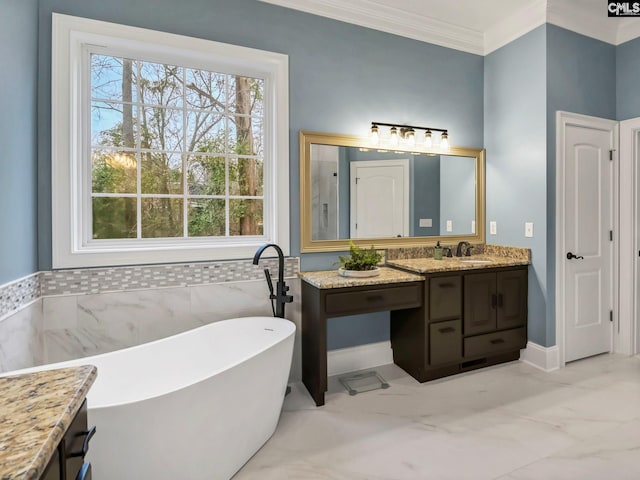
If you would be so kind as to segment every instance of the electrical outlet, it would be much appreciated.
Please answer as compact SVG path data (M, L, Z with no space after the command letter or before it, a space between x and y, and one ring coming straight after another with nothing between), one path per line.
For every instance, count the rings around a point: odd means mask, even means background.
M453 231L452 220L447 220L446 223L446 230L447 232L451 232Z
M426 219L423 218L419 219L419 227L432 227L432 219Z
M526 222L525 225L525 237L529 237L530 238L534 236L533 231L534 230L533 223L531 222Z
M497 235L497 222L495 221L491 221L490 224L490 234L493 235Z
M471 223L471 233L474 234L476 233L476 224L475 220L472 220Z

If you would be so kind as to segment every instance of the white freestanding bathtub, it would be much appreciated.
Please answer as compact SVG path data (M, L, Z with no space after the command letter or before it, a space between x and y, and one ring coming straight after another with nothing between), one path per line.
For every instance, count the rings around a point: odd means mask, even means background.
M94 480L229 480L271 436L275 431L283 403L293 352L295 325L288 320L270 317L246 317L217 322L160 340L105 354L43 366L29 371L88 364L98 366L98 376L87 397L89 425L97 426L96 435L92 438L87 458L91 463Z

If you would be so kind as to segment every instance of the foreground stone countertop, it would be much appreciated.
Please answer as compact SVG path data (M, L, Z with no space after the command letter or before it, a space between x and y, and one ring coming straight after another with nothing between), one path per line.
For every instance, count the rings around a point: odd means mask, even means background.
M467 257L445 257L441 260L436 260L432 258L419 258L407 259L387 260L387 265L422 274L451 271L470 270L479 270L489 268L529 265L531 261L527 258L508 257L488 254L474 255ZM475 261L485 262L487 263L470 263Z
M373 277L361 278L347 277L339 276L337 270L300 272L300 278L304 281L320 289L326 289L350 287L408 282L423 281L424 277L392 268L380 267L380 275Z
M0 377L0 479L4 480L25 479L39 479L58 445L82 404L97 375L96 367L88 365L79 367L50 370L4 377Z

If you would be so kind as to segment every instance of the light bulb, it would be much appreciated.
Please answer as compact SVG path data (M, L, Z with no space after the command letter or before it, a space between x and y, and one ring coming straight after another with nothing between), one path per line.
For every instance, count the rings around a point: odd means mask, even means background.
M372 145L377 145L379 142L379 134L377 125L372 125L370 135L370 140Z
M391 127L390 132L390 142L392 146L397 146L399 142L398 132L397 131L396 127Z
M430 130L427 130L425 133L425 148L429 149L432 148L433 144L432 134Z
M410 129L406 132L405 136L408 146L413 147L414 147L416 143L415 134L414 130Z
M441 136L440 148L443 150L448 151L450 147L449 143L448 134L445 132L443 132Z

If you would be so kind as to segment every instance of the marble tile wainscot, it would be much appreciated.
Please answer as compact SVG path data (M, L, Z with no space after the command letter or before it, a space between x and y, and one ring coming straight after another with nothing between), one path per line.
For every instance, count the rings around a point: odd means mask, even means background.
M0 321L0 371L8 371L109 352L168 336L216 321L245 316L272 315L263 269L267 265L273 275L277 275L277 260L268 258L258 267L249 260L185 264L140 266L55 271L41 273L38 281L42 291L42 298ZM299 258L291 257L285 260L285 275L295 302L287 305L286 316L297 324L299 336L300 301ZM297 338L290 381L298 381L301 375L300 342Z

